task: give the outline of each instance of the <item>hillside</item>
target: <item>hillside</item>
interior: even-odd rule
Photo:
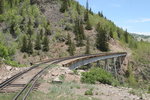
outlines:
[[[40,62],[47,59],[58,58],[77,55],[89,54],[93,54],[105,52],[127,52],[128,54],[126,58],[125,63],[123,66],[123,71],[120,75],[121,81],[121,86],[132,87],[136,89],[140,89],[147,92],[150,78],[150,71],[149,67],[150,63],[149,59],[150,55],[150,43],[147,42],[148,37],[130,34],[127,30],[123,30],[123,29],[117,26],[110,20],[101,12],[97,14],[93,13],[88,7],[88,2],[86,9],[74,0],[22,0],[24,1],[18,0],[0,0],[0,62],[1,70],[7,71],[7,68],[2,67],[8,65],[16,67],[16,71],[13,67],[11,72],[8,67],[8,74],[2,74],[1,76],[7,76],[13,75],[18,71],[22,70],[21,68],[27,67],[37,62]],[[132,89],[127,89],[124,94],[128,93]],[[118,94],[119,89],[113,88]],[[138,38],[141,38],[145,41],[138,41]]]
[[[133,34],[132,34],[135,38],[136,39],[138,40],[136,41],[145,41],[150,42],[150,36],[146,35]]]
[[[77,9],[77,3],[73,1],[69,1],[72,3],[68,9],[65,13],[60,13],[61,4],[59,0],[57,1],[49,0],[51,1],[44,0],[42,1],[40,0],[35,2],[36,5],[29,6],[27,9],[25,5],[28,5],[28,3],[21,3],[20,10],[15,7],[5,12],[6,13],[0,16],[2,29],[1,30],[2,39],[1,40],[2,44],[7,44],[8,48],[14,54],[10,54],[7,56],[10,56],[13,60],[18,62],[21,64],[29,64],[29,60],[32,63],[38,61],[45,58],[69,56],[70,55],[66,52],[68,48],[68,47],[65,43],[67,40],[67,35],[70,34],[73,40],[77,37],[76,36],[74,30],[75,23],[77,14],[81,20],[82,19],[84,20],[84,16],[85,8],[79,5],[80,9],[80,14],[79,16],[78,14]],[[89,20],[93,28],[92,30],[84,30],[84,33],[88,38],[89,36],[91,53],[96,53],[100,52],[96,47],[95,45],[96,41],[92,41],[96,38],[97,31],[96,33],[96,28],[98,23],[106,30],[108,35],[111,34],[109,30],[112,30],[113,36],[113,40],[109,38],[108,36],[109,40],[115,41],[109,44],[113,45],[114,42],[118,44],[124,51],[124,48],[121,43],[125,43],[124,35],[124,31],[120,28],[116,27],[114,23],[106,19],[103,16],[95,14],[89,14],[90,20]],[[32,55],[29,53],[24,53],[20,52],[23,40],[22,40],[24,36],[29,40],[28,34],[33,36],[31,38],[33,49],[36,41],[37,35],[41,35],[46,33],[45,32],[48,34],[49,42],[49,51],[45,52],[43,52],[39,50],[34,49]],[[86,41],[87,40],[83,39],[83,46],[77,46],[76,48],[75,55],[84,54]],[[85,28],[86,24],[84,21],[83,27]],[[5,41],[8,37],[9,41]],[[21,11],[23,14],[18,13]],[[8,32],[8,35],[4,34]],[[27,13],[26,9],[29,10]],[[28,13],[30,13],[29,17]],[[110,50],[114,50],[112,49],[110,48]],[[43,38],[44,40],[44,35]],[[30,56],[27,55],[29,54]]]

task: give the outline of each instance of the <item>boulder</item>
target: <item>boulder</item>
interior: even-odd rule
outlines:
[[[58,76],[60,74],[58,72],[54,72],[50,75],[54,76]]]
[[[59,77],[57,77],[53,79],[52,82],[53,83],[62,83],[62,80],[59,79]]]
[[[11,71],[12,69],[12,67],[7,65],[6,68],[6,70]]]

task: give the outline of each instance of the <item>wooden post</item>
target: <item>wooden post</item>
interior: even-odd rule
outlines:
[[[117,58],[113,58],[114,69],[115,73],[116,79],[118,79],[117,66],[116,67]]]
[[[97,61],[96,64],[97,67],[100,67],[100,61]]]
[[[108,72],[108,60],[106,58],[105,63],[105,68]]]
[[[122,61],[121,62],[122,57],[118,57],[118,68],[121,69]]]

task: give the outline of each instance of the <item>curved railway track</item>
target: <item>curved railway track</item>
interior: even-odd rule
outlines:
[[[35,85],[35,84],[37,81],[46,70],[52,66],[49,65],[44,68],[39,72],[26,84],[23,89],[19,92],[18,93],[13,99],[13,100],[17,100],[21,97],[22,100],[26,100],[29,94],[33,89]],[[56,64],[62,61],[62,59],[60,60],[57,61],[57,60],[52,63],[52,64]]]
[[[80,60],[85,59],[92,58],[90,57],[105,56],[117,54],[128,54],[125,52],[121,52],[123,53],[108,53],[94,54],[86,55],[74,56],[62,58],[54,59],[50,59],[46,60],[41,63],[35,65],[27,70],[24,71],[17,74],[6,80],[0,84],[0,90],[6,87],[21,76],[26,73],[32,70],[33,69],[37,68],[38,67],[43,64],[45,64],[51,62],[53,62],[50,64],[56,64],[60,62],[65,61],[72,59]],[[34,87],[36,82],[45,71],[49,68],[50,68],[50,65],[49,65],[45,67],[33,76],[31,80],[30,78],[30,80],[23,88],[19,93],[18,91],[18,94],[12,99],[14,100],[18,100],[18,99],[20,100],[20,96],[21,98],[21,100],[27,100],[26,99],[27,97]]]
[[[85,56],[83,57],[89,56],[91,55],[81,55],[79,56],[67,57],[63,58],[51,59],[45,60],[41,63],[37,64],[26,70],[18,73],[7,79],[1,83],[0,84],[0,90],[4,89],[6,87],[12,83],[14,81],[20,77],[24,74],[27,73],[33,69],[34,69],[38,67],[43,64],[47,64],[46,63],[54,61],[58,63],[59,62],[66,60],[71,59],[82,57]]]

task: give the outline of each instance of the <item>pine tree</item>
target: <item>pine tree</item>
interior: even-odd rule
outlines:
[[[120,31],[118,28],[117,31],[118,38],[121,38]]]
[[[66,44],[69,45],[71,42],[71,37],[69,33],[68,32],[67,40]]]
[[[41,41],[40,36],[38,33],[36,39],[35,44],[35,48],[36,50],[40,50],[41,48],[41,43],[40,39]]]
[[[88,10],[87,9],[84,13],[84,21],[87,22],[89,18]]]
[[[86,47],[85,55],[86,54],[90,54],[90,47],[89,38],[87,38]]]
[[[77,5],[76,8],[79,15],[81,14],[80,7],[79,3],[77,1]]]
[[[98,31],[97,36],[96,45],[99,50],[104,51],[108,51],[109,49],[107,36],[106,31],[102,28],[100,27]]]
[[[43,38],[43,35],[44,33],[42,28],[40,31],[40,40],[44,39]]]
[[[91,8],[90,9],[89,11],[92,16],[94,14]]]
[[[10,27],[10,33],[15,39],[17,35],[16,34],[14,29],[15,25],[14,22]]]
[[[45,29],[46,31],[46,35],[51,35],[51,30],[50,23],[48,22]]]
[[[69,7],[71,7],[72,0],[67,0],[68,6]]]
[[[76,48],[75,49],[75,45],[73,41],[71,41],[68,48],[68,53],[69,51],[70,56],[73,56],[75,52]]]
[[[64,13],[67,9],[68,11],[68,0],[62,0],[63,3],[62,4],[60,10],[60,12]]]
[[[11,8],[12,8],[14,4],[14,0],[8,0]]]
[[[100,10],[98,13],[99,16],[101,16]]]
[[[104,17],[103,12],[98,12],[98,14],[100,17]]]
[[[34,31],[33,25],[34,25],[31,19],[32,18],[29,18],[28,27],[28,31],[27,32],[29,33],[26,33],[30,35],[30,37],[33,35]]]
[[[35,2],[35,0],[30,0],[30,4],[33,5]]]
[[[85,29],[88,30],[92,30],[92,26],[88,18]]]
[[[0,0],[0,14],[3,14],[4,12],[4,0]]]
[[[84,21],[87,22],[89,18],[89,9],[88,0],[87,0],[86,7],[86,9],[84,13]]]
[[[75,36],[75,38],[77,42],[77,46],[83,46],[83,44],[84,46],[83,41],[85,38],[84,30],[82,22],[77,18],[75,22],[75,25],[74,30],[76,38]]]
[[[127,29],[124,34],[126,44],[127,43],[129,42],[128,38],[128,34]]]
[[[47,35],[45,35],[43,42],[43,51],[45,51],[45,52],[49,51],[49,40]]]
[[[96,26],[96,31],[98,32],[101,26],[101,23],[99,21],[98,24]]]
[[[28,54],[32,54],[33,52],[33,44],[31,39],[30,37],[27,48],[27,52]]]
[[[33,28],[34,27],[30,26],[28,28],[28,33],[30,36],[30,38],[33,34],[34,33]]]
[[[112,29],[111,28],[109,34],[111,38],[114,38]]]
[[[84,31],[83,24],[81,22],[79,26],[79,31],[80,39],[85,40],[86,39]]]
[[[25,34],[22,40],[22,43],[21,52],[27,52],[27,38]]]

